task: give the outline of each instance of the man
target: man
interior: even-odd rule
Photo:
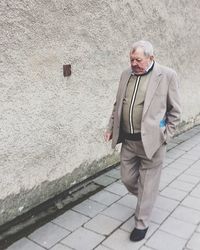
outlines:
[[[130,52],[130,59],[131,67],[122,73],[116,98],[112,114],[109,121],[108,127],[104,135],[106,141],[112,140],[113,149],[117,143],[122,142],[121,155],[120,154],[121,164],[121,173],[122,181],[130,192],[137,196],[137,204],[135,212],[135,227],[130,236],[130,241],[139,241],[143,239],[148,229],[152,209],[156,199],[159,187],[160,176],[166,149],[166,145],[169,140],[174,134],[176,127],[180,119],[180,104],[177,75],[174,70],[160,65],[154,61],[153,48],[150,42],[146,41],[139,41],[134,43]]]

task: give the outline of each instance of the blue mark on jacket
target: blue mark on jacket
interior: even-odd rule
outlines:
[[[163,120],[160,120],[160,125],[159,123],[160,128],[165,127],[167,123],[165,119],[161,119]]]

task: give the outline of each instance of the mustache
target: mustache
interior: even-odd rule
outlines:
[[[142,69],[140,67],[136,66],[132,66],[133,69]]]

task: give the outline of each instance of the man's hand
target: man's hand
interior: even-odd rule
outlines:
[[[104,140],[107,142],[111,140],[112,138],[112,133],[107,131],[105,131],[104,134]]]

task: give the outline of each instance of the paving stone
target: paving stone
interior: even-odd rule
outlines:
[[[196,144],[196,147],[199,147],[200,135],[198,132],[192,139],[193,143]]]
[[[170,217],[161,225],[160,230],[162,230],[179,237],[181,238],[188,239],[193,233],[195,231],[196,225],[190,223],[184,222],[175,218],[171,217]]]
[[[198,159],[199,155],[199,152],[200,148],[195,146],[188,151],[186,152],[189,154],[196,156]]]
[[[117,220],[101,214],[99,214],[84,225],[84,227],[88,229],[96,232],[103,235],[108,235],[118,227],[121,223],[121,221]]]
[[[185,141],[185,140],[178,136],[178,137],[173,138],[173,142],[179,144]]]
[[[116,194],[122,196],[126,195],[128,192],[126,188],[123,184],[118,183],[114,183],[110,185],[105,188],[105,190],[106,190],[108,191]]]
[[[199,141],[200,143],[200,138],[199,134],[197,135],[196,135],[192,138],[189,140],[188,139],[188,143],[192,143],[193,144],[193,148],[192,148],[188,151],[195,151],[199,149],[200,148],[200,144]]]
[[[199,159],[200,157],[199,155],[195,153],[195,154],[190,153],[192,152],[189,153],[190,152],[187,153],[182,156],[182,158],[187,159],[195,160],[195,161]]]
[[[104,209],[106,208],[106,206],[102,204],[96,202],[88,199],[89,200],[86,200],[79,204],[74,207],[73,206],[73,210],[81,213],[92,218],[93,217],[97,215],[99,213]]]
[[[167,184],[171,183],[175,178],[176,180],[176,176],[163,172],[162,174],[161,172],[161,181],[159,182],[169,183]]]
[[[189,192],[193,189],[195,185],[194,183],[190,183],[178,180],[174,180],[173,182],[168,185],[170,186],[168,187],[173,188],[184,191],[188,193]]]
[[[159,195],[156,201],[155,206],[156,207],[167,211],[171,211],[170,212],[174,210],[179,203],[180,202],[164,197],[163,197]]]
[[[200,137],[200,133],[198,131],[193,138],[192,138],[195,144],[196,141],[196,145],[199,146]]]
[[[184,135],[189,137],[188,140],[188,141],[192,141],[195,135],[198,134],[198,131],[194,130],[192,129],[194,128],[190,129],[185,132],[184,131]]]
[[[167,157],[174,159],[177,159],[178,158],[186,152],[180,149],[175,148],[173,149],[168,152],[167,153]]]
[[[187,132],[189,131],[182,133],[184,134],[179,135],[179,139],[182,139],[183,141],[187,140],[191,138],[191,135]]]
[[[105,190],[103,190],[90,197],[91,200],[101,203],[108,206],[109,205],[110,205],[121,198],[121,196],[115,194]]]
[[[200,225],[199,225],[196,230],[196,231],[200,233]]]
[[[188,248],[192,250],[199,250],[200,248],[200,233],[195,233],[189,241],[187,245]]]
[[[154,207],[152,213],[151,217],[151,221],[155,223],[160,224],[169,216],[170,213],[171,212],[167,211]]]
[[[139,242],[134,242],[134,243],[129,240],[130,233],[124,231],[120,229],[119,229],[117,230],[103,242],[103,245],[111,249],[116,250],[136,250],[140,248],[145,242],[145,240],[143,240]]]
[[[122,178],[121,177],[120,170],[118,169],[113,169],[104,174],[106,175],[113,178],[118,179]]]
[[[139,249],[142,250],[152,250],[152,249],[145,246],[143,246]]]
[[[187,197],[182,201],[182,205],[184,205],[184,206],[199,210],[200,210],[200,199],[195,197],[189,196]]]
[[[166,167],[162,172],[162,174],[166,174],[165,173],[169,175],[172,175],[176,177],[179,176],[183,171],[184,173],[184,170],[179,168],[179,169],[168,167]]]
[[[68,235],[71,232],[58,226],[50,222],[43,226],[38,229],[29,235],[28,238],[32,240],[37,243],[46,248],[50,248],[62,239]]]
[[[195,146],[190,150],[188,152],[190,151],[195,154],[195,152],[198,156],[199,155],[200,149],[200,145],[199,144]],[[199,140],[200,142],[200,139],[198,139]],[[195,137],[195,139],[196,139],[196,138]]]
[[[187,171],[189,174],[190,171],[188,170],[191,170],[191,175],[197,176],[200,177],[200,173],[199,175],[200,169],[200,161],[198,161],[190,167]]]
[[[105,187],[106,186],[107,186],[116,181],[116,179],[111,177],[104,174],[105,175],[102,175],[93,180],[93,182],[97,184]]]
[[[188,169],[189,166],[186,164],[187,165],[180,163],[179,163],[175,161],[175,162],[172,163],[168,165],[168,168],[173,169],[182,169],[180,170],[185,171],[187,169]]]
[[[166,164],[169,164],[175,161],[174,160],[173,158],[169,158],[167,155],[167,153],[164,161]]]
[[[199,178],[197,177],[185,174],[180,175],[177,179],[177,180],[184,181],[190,183],[197,184],[199,182]]]
[[[197,130],[193,128],[185,132],[186,135],[190,135],[193,139],[194,137],[193,136],[197,134],[198,134],[198,130]],[[191,140],[190,138],[189,140]]]
[[[191,137],[189,138],[187,138],[189,139],[181,144],[184,144],[186,143],[196,145],[197,144],[195,140],[198,133],[197,131],[190,131],[192,130],[188,131],[191,133]],[[187,134],[187,132],[184,133]]]
[[[179,144],[176,148],[176,149],[183,150],[187,151],[193,148],[194,147],[194,143],[190,142],[188,144],[187,140],[186,142]]]
[[[149,224],[149,228],[145,237],[147,239],[149,239],[153,234],[159,227],[159,225],[155,223],[151,222]]]
[[[93,249],[103,241],[105,237],[96,233],[81,227],[75,231],[63,240],[62,241],[61,243],[70,247],[77,250],[91,250]]]
[[[132,217],[121,226],[120,229],[124,230],[125,231],[129,232],[129,234],[131,233],[135,226],[135,223],[134,216]],[[149,228],[146,235],[146,239],[148,238],[158,229],[159,225],[152,222],[150,222],[149,227]]]
[[[164,168],[170,164],[171,163],[167,163],[165,160],[162,167],[163,168]]]
[[[167,144],[167,151],[171,150],[172,149],[178,145],[179,144],[171,142]]]
[[[186,159],[181,157],[179,158],[173,162],[176,163],[180,163],[187,166],[191,166],[195,161],[196,160]]]
[[[193,128],[191,129],[194,130],[200,130],[200,125],[198,125]]]
[[[145,245],[148,247],[152,248],[156,250],[182,250],[186,242],[186,240],[180,238],[162,231],[158,230],[146,243]]]
[[[95,192],[99,191],[99,186],[90,181],[88,181],[87,184],[79,186],[78,188],[78,186],[71,190],[70,191],[71,197],[67,197],[67,198],[63,200],[64,204],[66,205],[70,203],[70,201],[75,201],[79,200],[88,195],[88,193]]]
[[[168,186],[171,182],[170,180],[170,182],[166,182],[162,180],[161,179],[159,186],[159,191],[161,191]]]
[[[198,224],[200,221],[200,211],[192,209],[193,208],[182,207],[184,206],[178,206],[171,215],[173,217],[183,221],[195,224]]]
[[[125,206],[115,203],[116,204],[113,204],[102,212],[100,213],[106,215],[112,218],[114,218],[120,221],[124,221],[131,217],[133,214],[134,210]]]
[[[72,250],[72,249],[62,244],[59,243],[57,244],[52,248],[50,249],[53,250]]]
[[[23,238],[19,240],[7,248],[7,250],[43,250],[46,249],[42,247],[33,242],[26,238]]]
[[[124,230],[130,233],[133,229],[135,226],[135,220],[133,215],[132,217],[127,220],[127,221],[122,224],[120,228],[123,230]]]
[[[102,245],[100,245],[96,248],[94,249],[97,250],[110,250],[110,248],[108,248]]]
[[[188,175],[197,176],[195,177],[200,177],[200,168],[199,166],[197,170],[197,168],[192,168],[191,166],[191,168],[185,171],[184,174]]]
[[[117,203],[121,204],[122,205],[126,206],[134,210],[135,210],[137,203],[137,197],[131,194],[128,194],[126,195],[117,201]]]
[[[82,225],[90,219],[90,218],[77,212],[70,210],[66,212],[52,221],[54,223],[71,231],[73,231]]]
[[[199,185],[196,187],[195,188],[190,194],[192,196],[200,198],[200,185]]]
[[[196,161],[191,167],[191,169],[199,170],[200,166],[200,160]],[[200,153],[200,148],[198,149],[199,151]]]
[[[190,139],[188,140],[192,140],[195,139],[197,134],[199,134],[199,131],[193,127],[194,128],[192,128],[184,133],[187,135],[189,134],[190,135]]]
[[[186,197],[187,193],[188,192],[180,191],[180,190],[169,187],[165,188],[161,193],[161,195],[172,199],[180,201],[184,199]]]
[[[200,132],[198,132],[198,134],[194,137],[197,138],[198,138],[198,143],[199,145],[200,136]],[[200,125],[198,125],[198,126],[193,129],[197,129],[200,130]]]
[[[117,183],[122,184],[125,185],[123,184],[121,179],[120,179],[115,182]]]

